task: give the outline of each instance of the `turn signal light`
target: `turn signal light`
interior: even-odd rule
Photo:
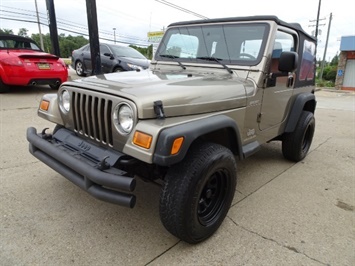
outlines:
[[[173,155],[177,154],[180,150],[182,146],[184,139],[184,137],[178,137],[180,138],[176,138],[173,143],[171,151],[171,155]]]
[[[42,100],[40,105],[40,109],[46,111],[48,111],[49,107],[49,102],[44,100]]]
[[[150,148],[152,140],[152,136],[148,134],[138,131],[136,131],[133,138],[133,143],[138,146],[148,149]]]

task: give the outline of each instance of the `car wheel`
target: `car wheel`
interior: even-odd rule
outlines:
[[[210,237],[219,227],[227,214],[234,196],[236,184],[236,164],[235,159],[230,150],[220,145],[208,143],[200,143],[191,147],[187,155],[183,161],[173,166],[169,169],[165,178],[165,183],[161,193],[160,204],[160,217],[163,224],[168,231],[177,237],[189,243],[198,243]]]
[[[58,84],[53,84],[49,85],[52,90],[58,90],[61,84],[60,83]]]
[[[80,76],[85,76],[83,68],[83,65],[81,61],[77,61],[75,65],[75,70],[77,75]]]
[[[10,89],[9,85],[8,85],[4,83],[3,82],[0,78],[0,93],[4,93],[9,91],[9,87]]]
[[[121,72],[124,70],[120,67],[115,67],[113,71],[113,73],[116,73]]]
[[[310,148],[313,139],[315,128],[315,119],[313,113],[308,111],[303,111],[295,128],[294,132],[290,133],[286,133],[283,135],[282,146],[282,152],[284,157],[289,160],[297,162],[303,160],[306,156]]]

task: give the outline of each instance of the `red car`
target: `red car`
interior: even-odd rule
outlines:
[[[25,86],[30,85],[48,85],[53,89],[58,89],[61,83],[67,81],[68,77],[68,71],[66,65],[63,60],[56,56],[42,51],[36,43],[30,38],[7,34],[0,33],[0,92],[4,92],[8,91],[11,85]]]

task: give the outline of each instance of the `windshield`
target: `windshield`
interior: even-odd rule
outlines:
[[[122,46],[117,46],[119,45],[114,46],[112,45],[111,47],[114,54],[118,56],[119,57],[126,57],[142,59],[147,59],[141,53],[134,49],[130,47]]]
[[[261,59],[265,46],[269,29],[268,24],[260,23],[238,23],[240,24],[206,25],[170,28],[165,34],[161,42],[155,57],[158,60],[168,60],[170,59],[188,62],[189,61],[199,62],[209,60],[207,61],[218,63],[215,59],[226,64],[253,65],[257,64]]]

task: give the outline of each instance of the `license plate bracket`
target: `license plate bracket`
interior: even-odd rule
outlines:
[[[50,65],[47,63],[39,63],[37,64],[38,68],[38,69],[42,70],[46,70],[50,69]]]

